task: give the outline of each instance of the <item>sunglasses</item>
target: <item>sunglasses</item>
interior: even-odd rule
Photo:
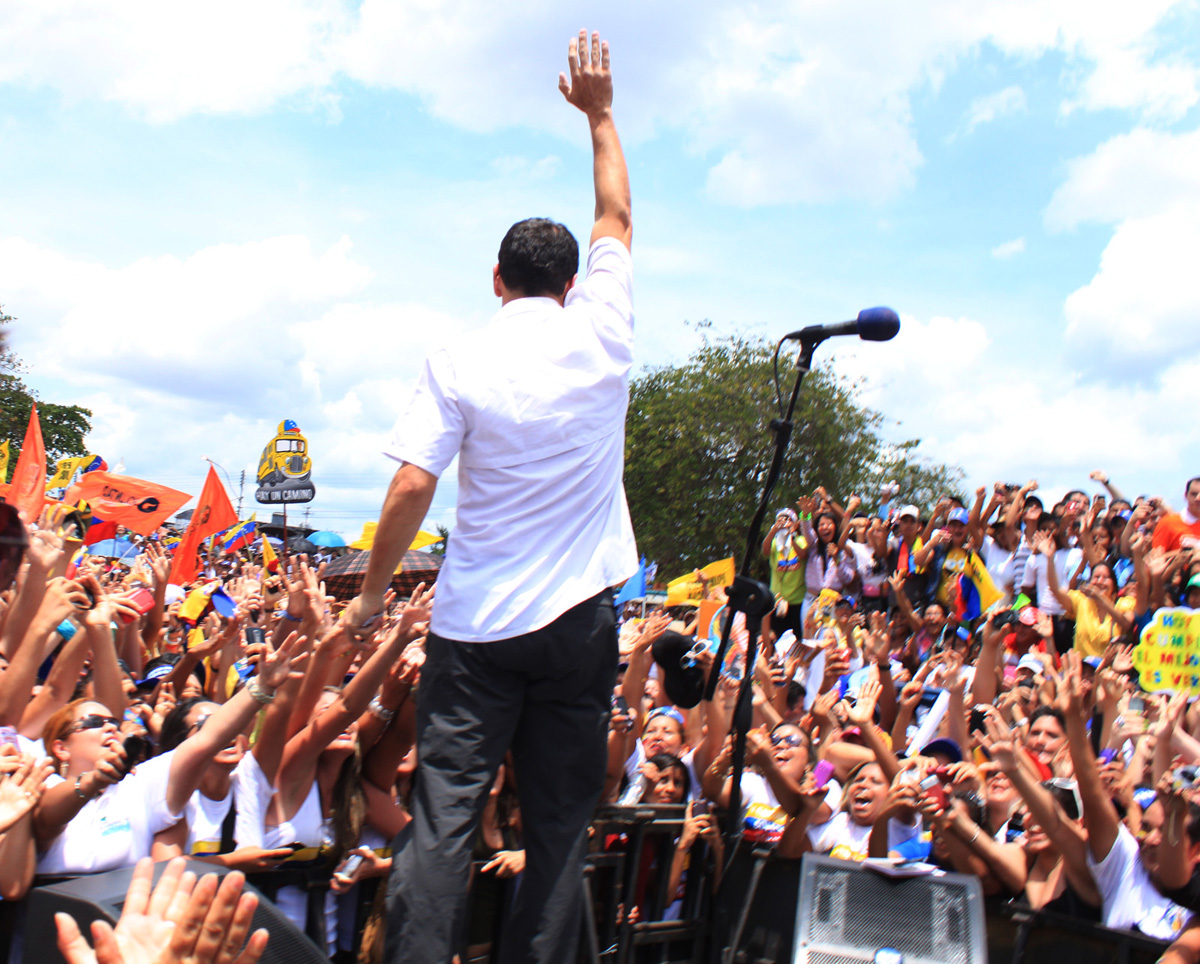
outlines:
[[[1083,806],[1078,787],[1078,782],[1073,779],[1059,777],[1055,777],[1042,783],[1044,787],[1056,789],[1071,793],[1076,809],[1076,816],[1072,819],[1077,819],[1083,812]]]
[[[211,716],[213,714],[209,714],[203,715],[196,719],[194,723],[190,725],[187,731],[189,735],[199,731]]]
[[[7,502],[0,502],[0,592],[6,591],[14,580],[20,567],[25,550],[29,544],[28,532],[21,520],[17,509]]]
[[[771,734],[770,740],[773,746],[787,745],[788,747],[797,748],[804,745],[804,740],[800,737],[794,734],[782,735]]]
[[[111,724],[115,727],[119,727],[122,721],[114,717],[97,714],[88,714],[75,722],[67,731],[68,734],[85,730],[101,728],[107,724]]]

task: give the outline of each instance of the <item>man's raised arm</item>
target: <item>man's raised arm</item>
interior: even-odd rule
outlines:
[[[630,191],[627,169],[611,110],[613,92],[608,43],[602,43],[598,32],[592,32],[589,57],[587,30],[581,30],[578,37],[569,40],[569,75],[560,72],[559,87],[567,101],[585,113],[588,119],[593,142],[596,207],[595,223],[591,235],[592,245],[601,237],[615,237],[630,249],[632,232]]]

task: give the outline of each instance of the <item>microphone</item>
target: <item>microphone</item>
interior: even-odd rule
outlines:
[[[813,325],[786,335],[784,340],[798,340],[809,345],[815,345],[831,337],[845,335],[856,335],[863,340],[872,341],[889,341],[899,332],[900,320],[895,311],[886,307],[876,307],[860,310],[856,320],[824,325]]]

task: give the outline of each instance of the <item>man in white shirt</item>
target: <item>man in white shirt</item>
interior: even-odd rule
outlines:
[[[425,517],[441,472],[459,456],[457,524],[438,583],[417,706],[418,769],[411,822],[394,844],[396,855],[388,896],[387,961],[445,963],[461,946],[473,833],[500,761],[513,748],[527,860],[511,918],[504,926],[499,961],[558,962],[575,959],[579,931],[580,879],[589,822],[605,778],[607,720],[618,657],[611,587],[635,573],[637,556],[622,483],[624,428],[633,345],[631,213],[627,171],[611,112],[612,85],[607,44],[584,32],[569,42],[570,79],[560,74],[559,89],[588,119],[593,141],[596,212],[585,278],[577,284],[578,247],[566,227],[540,218],[519,222],[504,237],[492,281],[503,306],[484,330],[430,355],[387,454],[400,462],[384,504],[361,594],[343,617],[359,636],[381,610],[391,575]]]

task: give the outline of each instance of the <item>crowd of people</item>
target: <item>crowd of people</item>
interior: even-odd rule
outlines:
[[[985,894],[1176,942],[1173,962],[1200,958],[1200,929],[1188,930],[1200,902],[1200,810],[1191,798],[1200,782],[1200,709],[1187,692],[1145,692],[1132,649],[1158,609],[1200,607],[1200,478],[1188,481],[1180,513],[1158,499],[1126,499],[1101,475],[1110,498],[1073,492],[1047,508],[1032,484],[978,490],[970,506],[948,497],[927,511],[889,498],[867,513],[856,496],[841,505],[821,489],[780,512],[762,547],[776,605],[760,626],[764,644],[753,674],[754,718],[740,790],[742,836],[791,858],[812,851],[849,859],[903,859],[979,876]],[[385,619],[363,638],[347,632],[316,568],[300,557],[273,574],[244,554],[213,564],[194,586],[169,585],[170,557],[151,536],[132,566],[76,554],[50,512],[4,543],[0,574],[11,580],[0,599],[0,889],[15,950],[42,936],[21,933],[19,903],[35,882],[185,856],[244,873],[334,959],[370,959],[381,948],[383,889],[369,886],[390,872],[390,842],[408,822],[414,761],[415,703],[434,588],[388,600]],[[625,912],[646,918],[638,895],[654,891],[648,876],[668,874],[667,893],[681,895],[692,846],[702,840],[714,870],[723,863],[718,814],[730,805],[732,703],[743,672],[746,626],[734,617],[732,650],[719,667],[684,610],[642,612],[635,604],[624,617],[608,742],[607,804],[687,804],[687,818],[669,856],[646,868]],[[473,849],[485,879],[521,875],[524,859],[510,764],[496,774]],[[704,672],[721,674],[713,702],[676,706],[653,654],[673,633]],[[187,606],[192,591],[219,584],[237,605],[231,616]],[[80,942],[65,918],[59,939]],[[133,604],[146,591],[154,596],[148,611]],[[970,609],[969,577],[983,597]]]
[[[1009,901],[1174,943],[1164,959],[1174,964],[1200,960],[1200,928],[1190,927],[1200,904],[1200,810],[1195,799],[1200,777],[1200,707],[1190,689],[1143,688],[1135,646],[1160,609],[1172,608],[1181,619],[1200,606],[1200,477],[1187,481],[1177,513],[1162,498],[1127,498],[1099,471],[1091,476],[1101,494],[1072,491],[1052,506],[1042,502],[1036,482],[977,489],[973,501],[946,497],[930,508],[901,504],[889,486],[869,513],[856,495],[841,505],[822,489],[779,512],[761,547],[776,607],[758,626],[764,646],[753,668],[754,727],[748,735],[739,820],[741,836],[794,858],[811,851],[854,861],[917,862],[978,877],[989,900]],[[709,805],[727,806],[731,787],[731,715],[744,667],[745,617],[734,615],[732,652],[715,668],[711,646],[690,643],[695,619],[679,611],[627,620],[622,631],[623,679],[610,733],[609,801],[689,804],[680,849],[706,834],[716,863],[721,853]],[[673,632],[685,634],[686,657],[721,675],[713,702],[673,708],[652,660],[656,642]]]

